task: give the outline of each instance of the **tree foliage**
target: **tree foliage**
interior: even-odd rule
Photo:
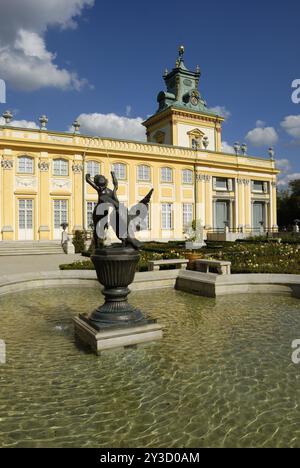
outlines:
[[[281,228],[286,227],[291,227],[296,219],[300,219],[300,179],[290,181],[288,188],[284,190],[278,191],[277,199],[278,211],[278,224]]]

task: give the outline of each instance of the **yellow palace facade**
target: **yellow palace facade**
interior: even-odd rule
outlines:
[[[110,171],[114,170],[119,181],[118,195],[120,200],[129,206],[139,201],[153,186],[154,192],[151,203],[147,230],[139,233],[140,238],[146,240],[183,240],[187,229],[195,219],[208,237],[221,232],[230,232],[238,236],[246,236],[258,230],[277,230],[276,199],[276,178],[278,174],[271,150],[269,159],[249,157],[245,147],[236,146],[236,155],[222,152],[222,118],[208,109],[198,90],[200,71],[192,72],[185,68],[182,48],[174,69],[164,75],[167,90],[158,94],[159,110],[145,122],[147,142],[139,142],[81,135],[76,122],[74,134],[48,131],[45,127],[45,119],[41,119],[41,130],[15,128],[11,126],[8,117],[6,125],[0,127],[0,241],[25,240],[61,240],[62,223],[68,223],[70,232],[90,228],[97,195],[85,181],[87,172],[93,176],[100,173],[110,179]]]

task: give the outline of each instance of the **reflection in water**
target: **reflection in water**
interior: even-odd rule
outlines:
[[[300,301],[292,298],[244,295],[214,299],[197,297],[171,290],[162,290],[132,293],[131,301],[165,325],[164,340],[135,349],[105,354],[99,358],[86,349],[75,345],[71,317],[79,313],[90,311],[103,300],[92,289],[61,288],[25,292],[0,298],[0,338],[7,342],[7,364],[0,367],[0,446],[29,447],[63,446],[112,447],[300,446],[300,367],[291,363],[291,342],[300,336]]]

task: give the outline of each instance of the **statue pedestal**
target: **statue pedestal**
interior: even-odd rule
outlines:
[[[88,320],[81,316],[73,318],[75,329],[75,336],[81,341],[91,347],[94,352],[98,355],[105,351],[113,349],[124,348],[160,340],[163,336],[162,327],[157,323],[149,321],[148,324],[146,320],[143,324],[134,326],[128,325],[119,328],[115,327],[109,327],[98,330],[91,325]]]
[[[127,297],[130,292],[128,285],[132,283],[134,279],[135,273],[140,257],[139,252],[131,247],[126,247],[116,244],[109,247],[96,249],[95,253],[91,258],[94,264],[96,270],[99,283],[104,287],[102,293],[105,297],[105,302],[90,314],[85,314],[78,317],[74,318],[75,330],[76,337],[90,346],[98,354],[105,350],[131,346],[152,341],[157,340],[162,338],[162,327],[153,320],[145,318],[141,310],[131,305],[128,301]]]
[[[206,243],[203,241],[187,241],[185,244],[186,249],[189,250],[195,250],[200,249],[206,246]]]

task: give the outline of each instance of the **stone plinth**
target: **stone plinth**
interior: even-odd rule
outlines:
[[[202,248],[206,246],[206,243],[203,241],[187,241],[185,244],[186,249],[189,250],[197,250]]]
[[[73,318],[75,329],[75,334],[76,338],[91,347],[96,354],[100,355],[102,352],[114,349],[130,347],[159,340],[163,338],[162,326],[154,321],[144,322],[143,324],[134,326],[128,325],[121,328],[113,327],[109,327],[98,330],[92,326],[83,316]]]

